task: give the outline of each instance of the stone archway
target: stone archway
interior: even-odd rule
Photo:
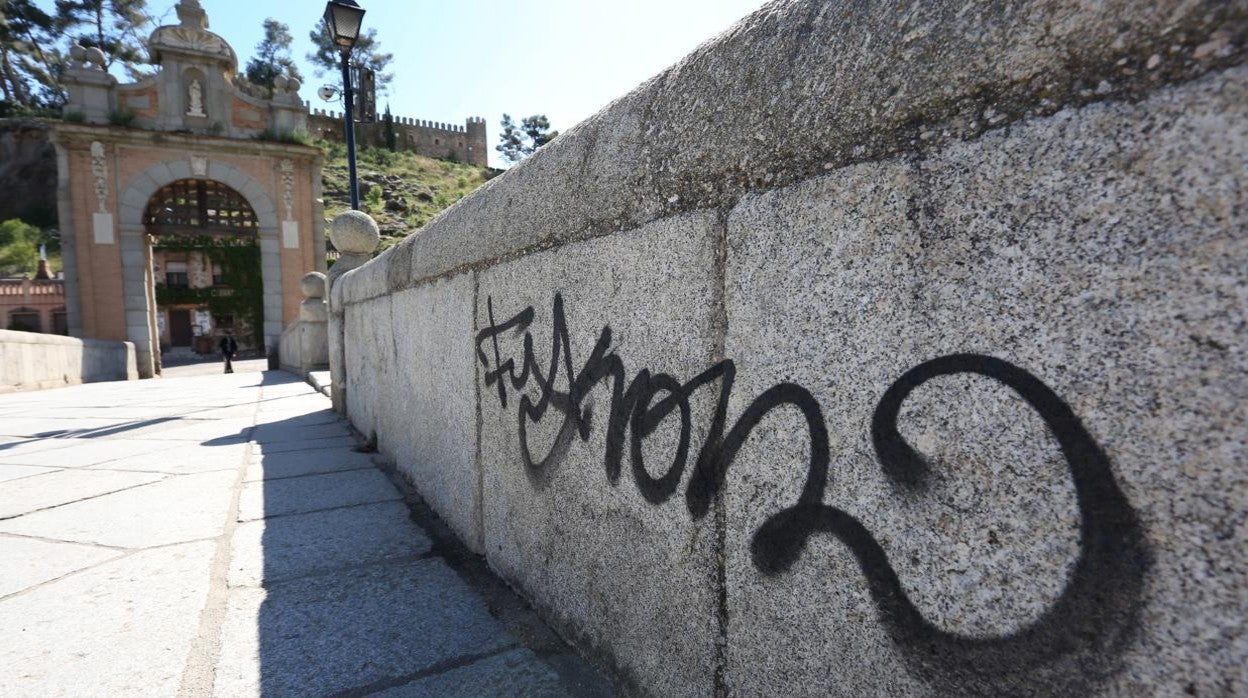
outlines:
[[[229,186],[211,179],[194,178],[178,180],[161,188],[150,199],[143,218],[151,244],[156,289],[157,337],[163,348],[166,338],[172,347],[193,347],[197,353],[211,352],[225,329],[234,333],[242,347],[261,348],[265,345],[262,320],[263,292],[257,216],[246,198]]]
[[[190,159],[168,160],[148,167],[130,181],[120,199],[118,228],[122,265],[124,303],[127,339],[135,344],[140,375],[153,376],[159,365],[159,338],[156,319],[155,283],[147,228],[144,219],[149,201],[164,187],[180,180],[199,179],[220,182],[245,197],[258,223],[257,237],[260,248],[264,322],[263,333],[266,346],[273,346],[282,331],[283,301],[281,278],[279,228],[277,209],[263,187],[246,172],[227,163],[207,161],[206,156],[193,168]]]

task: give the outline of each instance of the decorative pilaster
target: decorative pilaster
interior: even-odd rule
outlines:
[[[287,249],[297,249],[299,245],[299,226],[294,213],[294,163],[289,159],[282,159],[279,165],[281,180],[282,201],[284,208],[284,216],[282,224],[282,233],[283,247]]]
[[[115,220],[108,207],[108,169],[106,148],[103,143],[96,141],[90,145],[91,163],[94,190],[97,202],[97,210],[93,215],[93,238],[95,243],[101,245],[110,245],[115,244]]]

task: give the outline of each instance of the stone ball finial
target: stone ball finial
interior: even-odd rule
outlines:
[[[326,275],[320,272],[313,271],[306,274],[300,280],[302,294],[308,299],[321,299],[325,297],[326,285]]]
[[[90,47],[85,50],[85,60],[103,70],[106,60],[104,52],[99,47]]]
[[[286,89],[291,93],[296,93],[301,89],[302,85],[301,81],[297,78],[291,77],[288,81]]]
[[[378,247],[380,240],[380,234],[378,225],[372,217],[360,211],[352,210],[336,216],[331,225],[330,238],[335,248],[345,255],[369,255]]]
[[[79,64],[86,62],[87,53],[87,49],[80,44],[75,44],[70,47],[70,55],[72,60]]]
[[[274,87],[277,92],[283,92],[287,90],[289,79],[283,75],[279,75],[274,78]]]

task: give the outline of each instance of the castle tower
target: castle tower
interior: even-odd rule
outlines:
[[[475,166],[488,167],[488,147],[485,118],[477,117],[470,117],[466,120],[467,136],[466,140],[467,152],[466,162]]]

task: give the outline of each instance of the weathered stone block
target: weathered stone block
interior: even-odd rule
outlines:
[[[773,193],[744,199],[729,218],[726,351],[739,368],[733,414],[777,384],[792,384],[814,402],[769,412],[731,464],[727,481],[728,683],[737,693],[798,692],[832,684],[846,694],[1018,694],[1043,688],[1060,694],[1190,692],[1201,695],[1242,690],[1242,633],[1243,537],[1227,529],[1230,513],[1244,510],[1245,359],[1242,293],[1248,282],[1245,191],[1233,184],[1248,156],[1248,71],[1237,69],[1153,96],[1141,105],[1093,106],[1033,121],[915,160],[859,165]],[[928,472],[904,460],[903,440],[926,460]]]
[[[390,257],[394,252],[395,248],[389,248],[377,257],[385,260],[377,264],[368,264],[348,272],[351,276],[351,283],[342,285],[344,296],[342,300],[346,303],[356,303],[385,294],[388,290],[387,283],[387,270],[391,263]]]
[[[392,296],[347,307],[347,331],[353,338],[366,331],[373,333],[377,342],[366,345],[347,344],[349,416],[362,433],[377,435],[379,449],[417,486],[425,500],[444,518],[471,549],[482,552],[480,473],[477,460],[477,415],[473,317],[474,275],[467,274],[421,286]],[[387,396],[384,409],[375,409],[377,395]]]
[[[335,382],[341,377],[348,393],[348,415],[354,427],[366,436],[370,436],[380,428],[380,415],[397,395],[391,388],[397,379],[396,348],[391,332],[392,326],[387,320],[391,315],[391,297],[381,297],[365,303],[344,307],[343,335],[352,339],[343,345],[344,372],[336,373]],[[333,341],[331,328],[331,371],[333,368]],[[341,287],[335,283],[334,290]]]
[[[641,445],[645,466],[633,466],[626,444],[608,437],[614,406],[622,424],[631,413],[628,396],[612,396],[641,374],[667,386],[664,374],[686,381],[715,361],[715,270],[720,229],[713,215],[698,213],[653,223],[638,230],[575,244],[494,267],[481,274],[477,296],[477,337],[486,554],[491,565],[532,599],[562,630],[590,647],[610,647],[621,673],[654,694],[710,694],[717,636],[714,517],[691,520],[682,497],[690,468],[666,476],[681,436],[678,426],[663,424]],[[619,381],[605,376],[583,381],[575,398],[568,397],[573,372],[584,377],[615,363],[593,351],[596,343],[609,337],[603,348],[619,359]],[[694,400],[688,436],[696,442],[714,405]],[[552,382],[551,401],[543,401],[542,381]],[[546,410],[544,415],[523,416],[527,406]],[[495,380],[499,364],[515,366]]]
[[[130,342],[110,342],[94,340],[83,340],[56,335],[0,330],[0,392],[41,389],[94,381],[138,379],[135,355],[135,345]]]

